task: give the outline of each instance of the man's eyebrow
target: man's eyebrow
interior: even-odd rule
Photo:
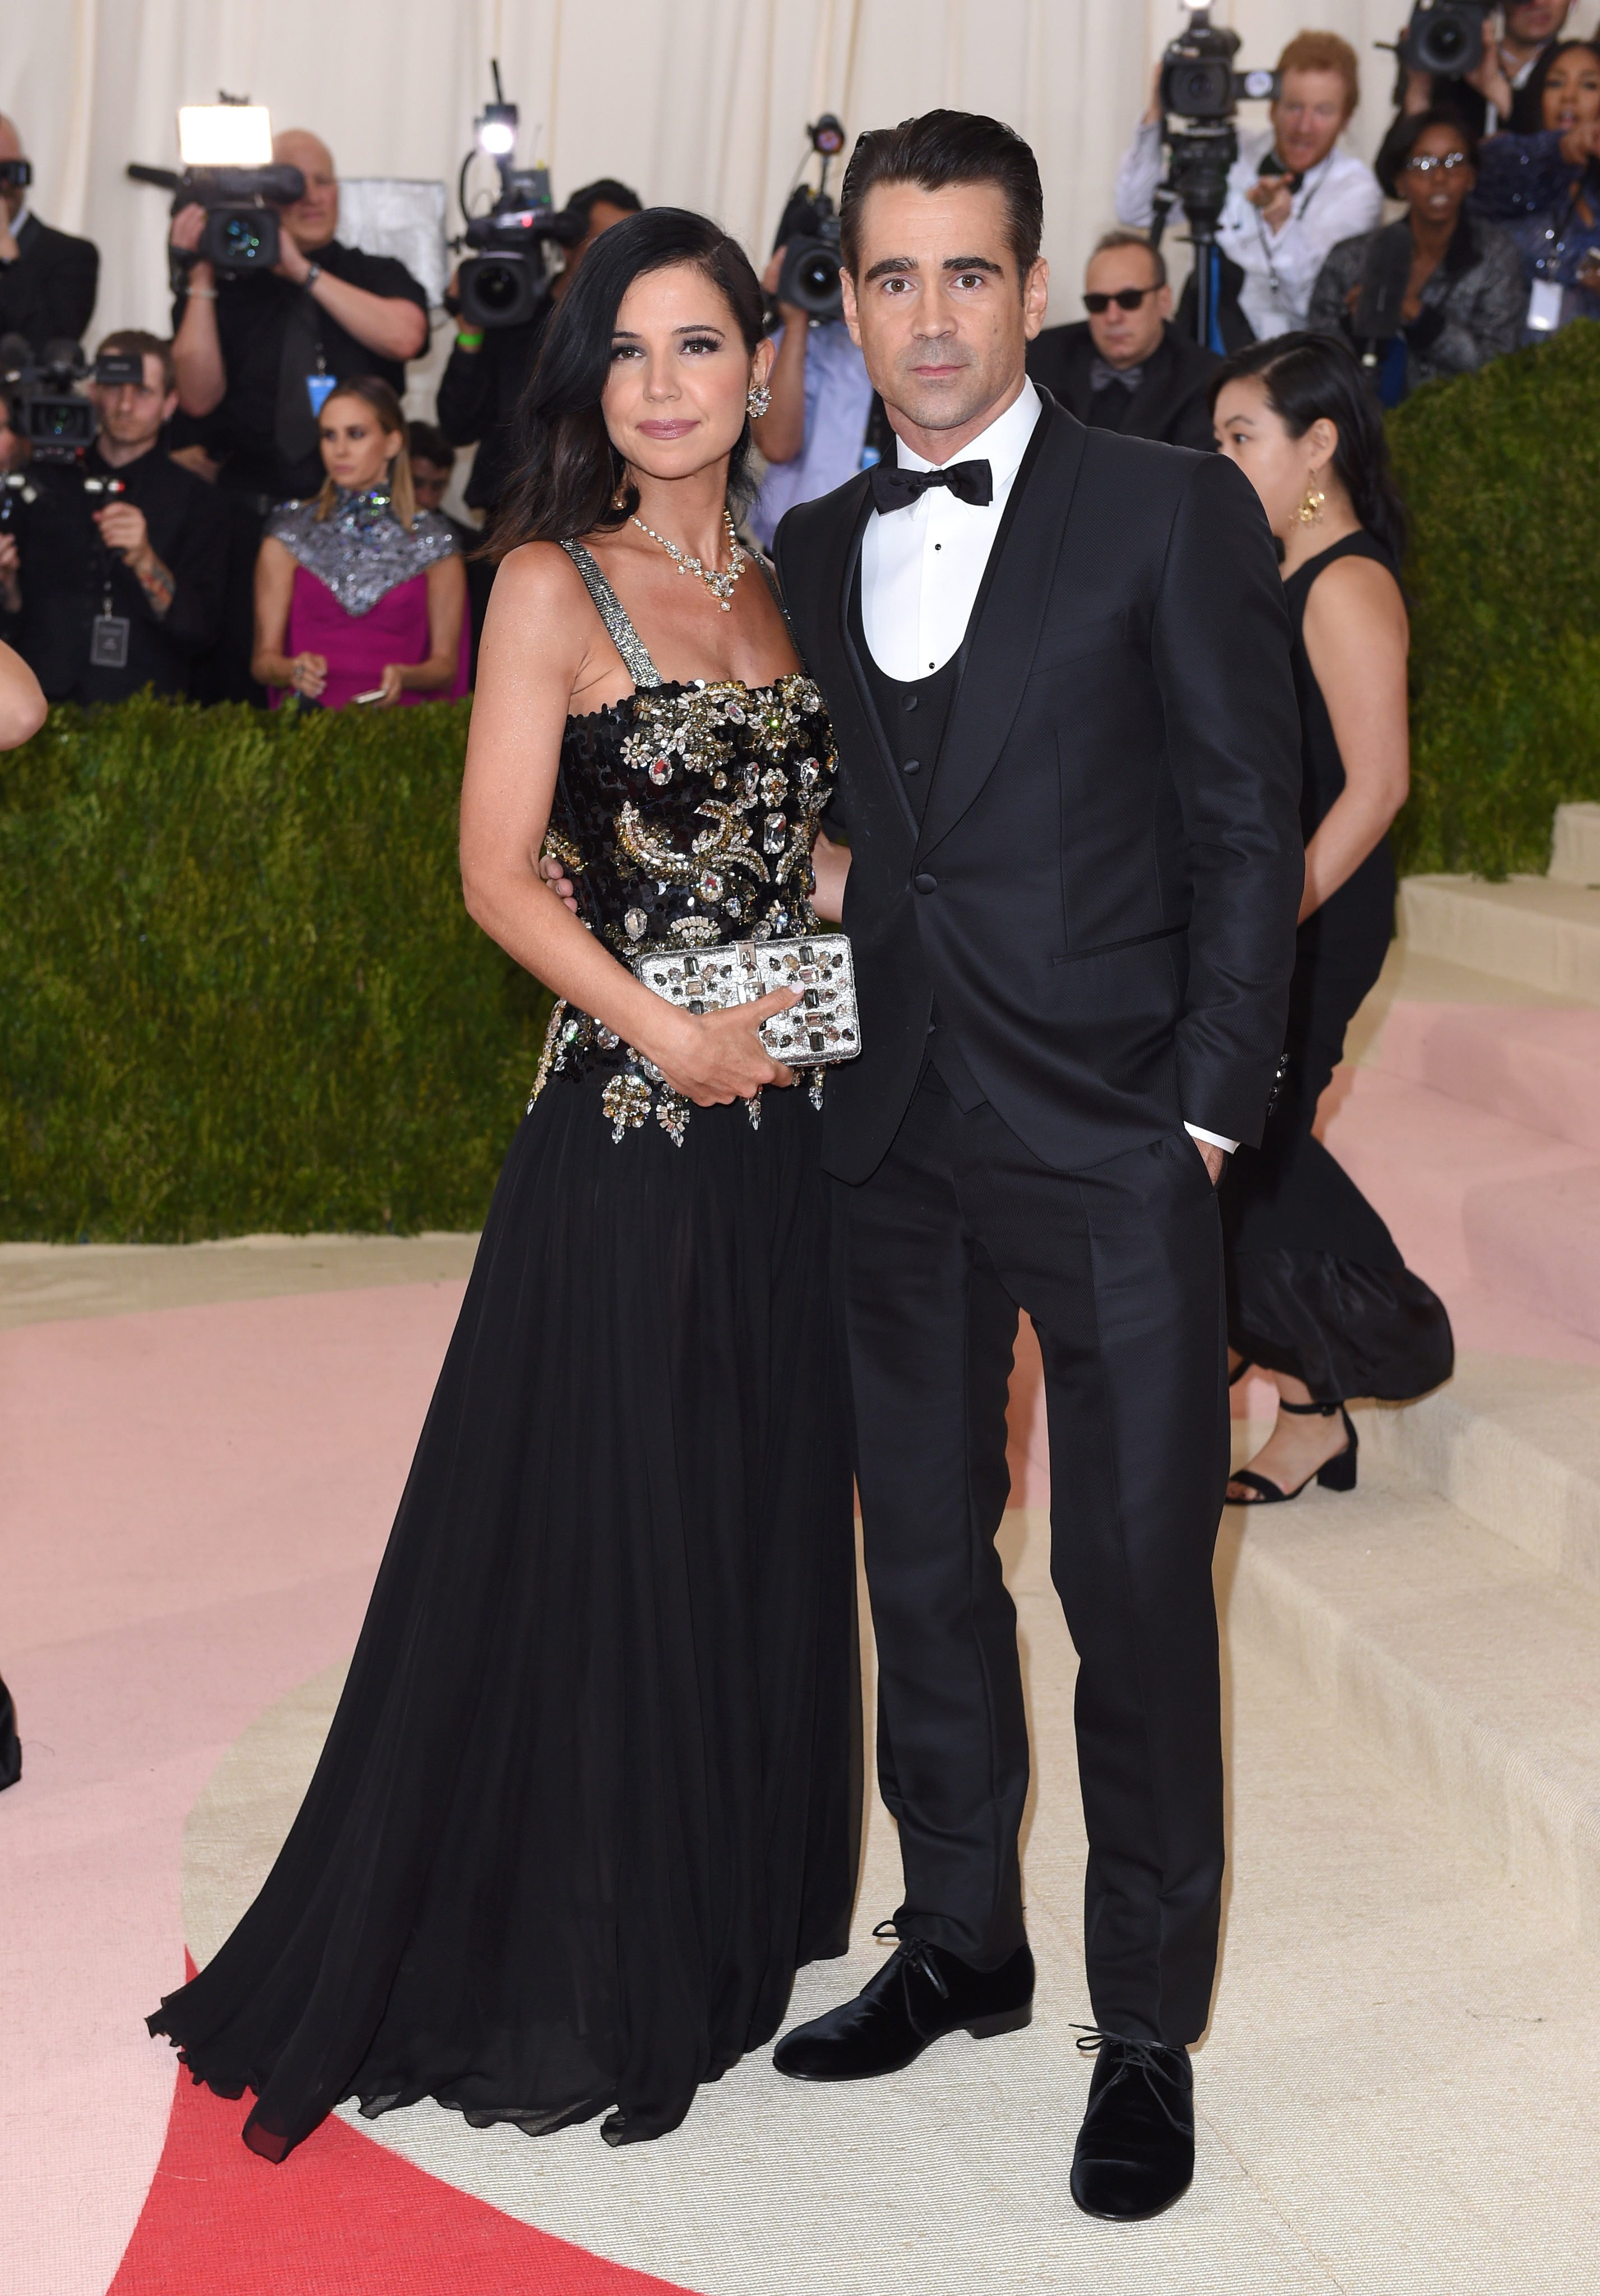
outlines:
[[[884,258],[871,266],[864,276],[868,282],[887,275],[914,272],[917,266],[915,259],[906,256],[896,256]]]
[[[1003,266],[991,258],[982,256],[967,256],[957,258],[946,258],[941,267],[946,273],[978,270],[989,272],[997,276],[1003,276]]]

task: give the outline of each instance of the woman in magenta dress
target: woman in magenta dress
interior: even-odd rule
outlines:
[[[465,571],[455,535],[443,515],[416,508],[403,411],[389,384],[370,376],[342,383],[323,406],[318,429],[327,480],[314,500],[280,509],[269,521],[257,564],[254,676],[272,690],[275,707],[290,692],[305,705],[340,709],[355,701],[386,707],[466,693]]]

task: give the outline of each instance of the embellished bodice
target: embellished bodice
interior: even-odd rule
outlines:
[[[821,929],[811,906],[811,849],[832,797],[837,758],[817,686],[799,671],[758,689],[735,682],[663,683],[594,559],[578,545],[566,545],[636,686],[622,702],[567,720],[545,851],[559,859],[573,884],[579,918],[624,963],[641,954],[809,934]],[[588,1017],[558,1006],[534,1095],[553,1070],[580,1074],[597,1065],[638,1075],[644,1093],[655,1086],[653,1070]]]
[[[347,614],[358,618],[368,613],[394,588],[424,572],[437,561],[457,553],[460,546],[446,518],[436,512],[418,510],[408,529],[394,513],[389,488],[382,486],[360,494],[338,489],[332,506],[323,515],[320,497],[280,508],[267,523],[267,533],[287,548],[296,562],[325,586]]]

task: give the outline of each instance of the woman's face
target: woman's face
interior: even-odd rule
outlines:
[[[1325,419],[1319,419],[1303,436],[1294,439],[1270,402],[1265,384],[1251,375],[1230,381],[1219,394],[1213,420],[1218,450],[1244,472],[1260,498],[1272,531],[1281,541],[1289,539],[1309,488],[1320,481],[1337,446],[1337,428]]]
[[[399,433],[383,430],[373,410],[362,398],[335,396],[326,400],[319,420],[319,442],[324,466],[338,488],[360,493],[380,484],[405,442]]]
[[[1452,224],[1476,180],[1465,140],[1455,129],[1440,124],[1422,130],[1399,173],[1399,186],[1414,218],[1435,225]]]
[[[1543,93],[1543,122],[1546,131],[1563,134],[1600,119],[1600,53],[1585,46],[1557,58],[1550,70]]]
[[[685,263],[636,278],[622,301],[614,332],[610,370],[601,405],[611,441],[633,469],[661,480],[688,477],[732,453],[743,428],[751,382],[764,379],[773,357],[770,342],[759,344],[752,361],[727,299],[700,268]]]

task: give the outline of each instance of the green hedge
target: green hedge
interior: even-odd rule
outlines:
[[[468,707],[431,704],[380,716],[197,709],[143,699],[86,716],[61,709],[32,743],[0,760],[0,1234],[14,1238],[178,1241],[258,1231],[465,1229],[479,1223],[535,1069],[543,997],[464,914],[455,836]]]
[[[171,1241],[264,1230],[467,1228],[480,1218],[535,1067],[546,997],[464,916],[455,865],[455,822],[467,706],[289,716],[139,701],[87,716],[58,710],[36,741],[0,761],[0,1236]],[[1594,574],[1600,482],[1600,326],[1581,324],[1475,377],[1424,390],[1392,419],[1392,441],[1413,522],[1415,791],[1398,830],[1403,866],[1498,873],[1545,865],[1554,806],[1564,797],[1600,797],[1600,650]]]
[[[1413,611],[1413,795],[1396,829],[1402,870],[1473,872],[1494,877],[1547,866],[1555,806],[1566,799],[1600,799],[1600,324],[1576,322],[1547,344],[1497,362],[1479,374],[1425,388],[1391,418],[1391,439],[1413,529],[1406,578]]]

